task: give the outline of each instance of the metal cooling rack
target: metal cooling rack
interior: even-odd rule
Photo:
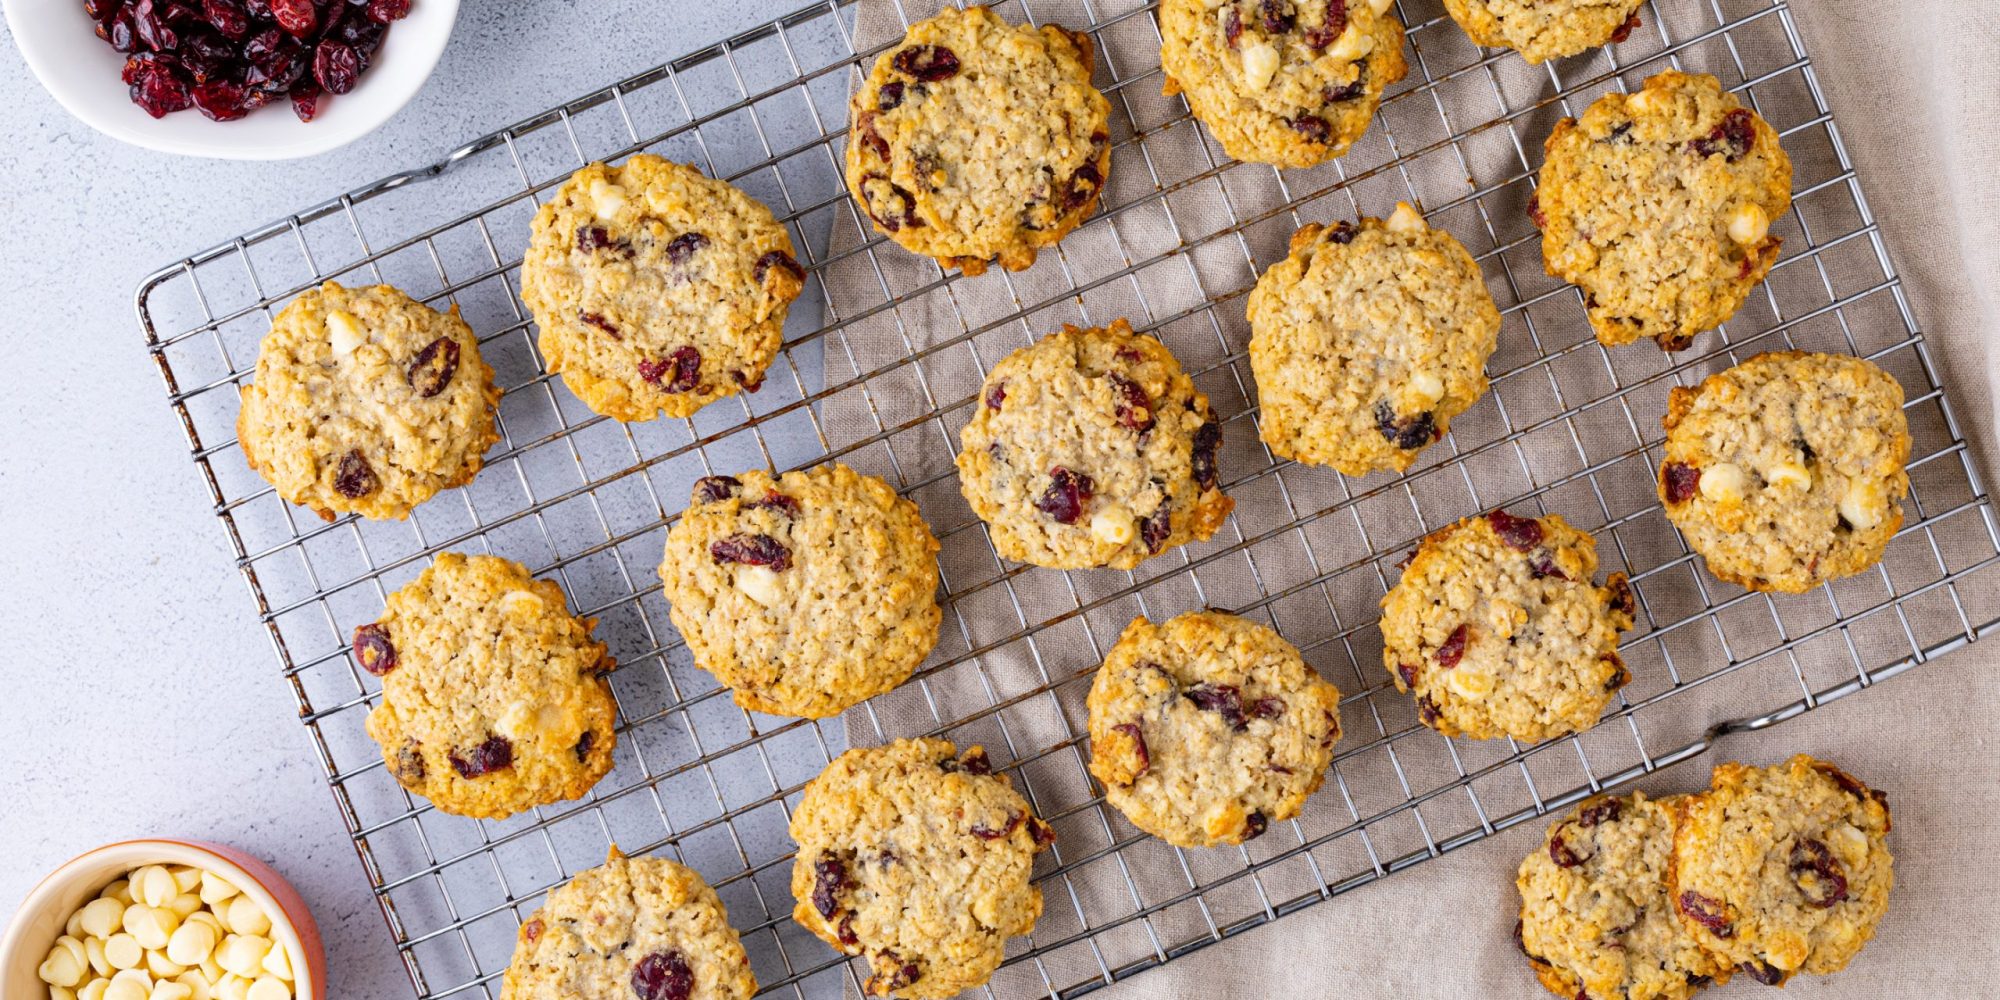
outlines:
[[[881,242],[856,215],[838,180],[847,88],[901,25],[928,12],[827,0],[469,143],[437,162],[312,207],[161,269],[138,290],[138,318],[417,994],[496,997],[519,919],[612,843],[690,863],[721,891],[767,992],[819,997],[859,988],[852,966],[790,922],[788,814],[801,785],[845,746],[928,732],[986,745],[1062,837],[1038,869],[1047,910],[985,994],[1075,996],[1697,754],[1724,732],[1761,728],[1874,684],[1994,629],[2000,533],[1786,4],[1772,0],[1654,0],[1638,33],[1612,50],[1541,67],[1471,45],[1432,0],[1400,0],[1413,66],[1363,140],[1339,163],[1285,174],[1221,157],[1176,99],[1161,98],[1156,20],[1138,0],[1009,0],[1009,20],[1060,19],[1097,39],[1099,84],[1113,101],[1116,168],[1102,211],[1028,272],[960,278]],[[771,204],[791,227],[811,274],[766,387],[681,420],[624,425],[593,416],[540,370],[515,273],[537,201],[579,164],[644,148],[697,163]],[[751,716],[694,667],[667,622],[654,573],[662,538],[696,476],[758,465],[790,469],[834,458],[886,477],[919,502],[944,544],[946,637],[914,681],[837,721]],[[1714,72],[1778,127],[1798,166],[1794,211],[1775,225],[1786,251],[1767,283],[1726,327],[1671,358],[1645,345],[1605,352],[1591,338],[1576,291],[1544,276],[1535,232],[1523,217],[1542,138],[1557,117],[1667,66]],[[361,724],[377,689],[347,658],[345,637],[441,549],[493,550],[555,577],[613,647],[620,721],[616,768],[587,798],[488,823],[442,815],[394,785]],[[1061,573],[1001,563],[958,496],[949,453],[981,372],[1003,353],[1066,321],[1103,323],[1122,314],[1169,343],[1227,418],[1223,477],[1239,508],[1216,539],[1165,554],[1133,572]],[[1475,252],[1506,318],[1489,394],[1408,475],[1357,479],[1277,461],[1257,444],[1241,298],[1301,221],[1382,214],[1406,197]],[[1708,578],[1664,519],[1651,493],[1665,393],[1763,349],[1795,346],[1863,354],[1903,381],[1915,443],[1907,522],[1880,567],[1803,596],[1751,594]],[[238,396],[274,310],[322,279],[392,282],[435,305],[459,305],[503,384],[502,440],[477,481],[427,503],[407,522],[315,521],[281,502],[244,465],[232,432]],[[1102,652],[1134,613],[1158,618],[1208,604],[1271,622],[1348,694],[1332,778],[1303,814],[1240,849],[1179,852],[1139,834],[1099,800],[1084,767],[1082,698]],[[1420,724],[1379,666],[1375,606],[1405,548],[1449,520],[1501,505],[1557,512],[1597,534],[1606,569],[1630,573],[1641,609],[1623,652],[1636,678],[1590,732],[1540,745],[1444,740]]]

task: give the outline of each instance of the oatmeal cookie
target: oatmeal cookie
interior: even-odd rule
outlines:
[[[513,957],[505,975],[501,1000],[749,1000],[758,989],[748,958],[717,894],[696,872],[664,858],[626,858],[613,846],[604,865],[584,871],[558,889],[520,927]]]
[[[1669,352],[1689,347],[1696,335],[1730,318],[1771,269],[1783,241],[1769,233],[1771,223],[1789,210],[1792,168],[1774,129],[1709,76],[1667,71],[1650,78],[1638,94],[1605,94],[1578,119],[1560,120],[1549,138],[1531,213],[1540,229],[1547,272],[1581,287],[1598,341],[1615,347],[1648,336]]]
[[[851,100],[851,126],[846,151],[846,183],[853,197],[881,232],[905,248],[973,276],[995,261],[1010,271],[1032,265],[1040,248],[1053,246],[1094,210],[1110,170],[1109,101],[1089,83],[1094,57],[1090,36],[1053,25],[1012,27],[985,6],[946,10],[911,27],[901,45],[883,54]]]
[[[1429,227],[1411,205],[1401,202],[1389,219],[1305,226],[1292,237],[1290,255],[1266,271],[1249,297],[1250,359],[1260,398],[1262,439],[1276,455],[1327,466],[1357,477],[1379,469],[1404,470],[1488,389],[1484,366],[1495,347],[1501,319],[1473,257],[1446,231]]]
[[[1639,12],[1646,0],[1445,0],[1446,10],[1477,45],[1515,49],[1530,65],[1581,53],[1611,43],[1622,42],[1641,24]]]
[[[1616,651],[1620,633],[1633,625],[1634,599],[1623,574],[1612,573],[1601,588],[1591,582],[1598,565],[1594,539],[1555,515],[1529,519],[1497,511],[1458,522],[1424,538],[1397,584],[1381,600],[1385,664],[1399,690],[1416,694],[1421,721],[1444,734],[1484,739],[1507,736],[1532,743],[1589,728],[1630,675]]]
[[[521,270],[521,294],[541,332],[538,343],[548,365],[591,410],[626,422],[688,416],[715,399],[760,388],[767,367],[779,349],[787,306],[802,290],[805,273],[795,259],[788,233],[765,206],[726,182],[704,177],[696,168],[640,153],[619,166],[590,163],[557,188],[537,212]]]
[[[425,796],[444,812],[479,818],[502,818],[535,806],[583,796],[613,765],[615,706],[605,676],[615,663],[589,634],[596,621],[570,615],[558,584],[532,578],[520,564],[497,557],[446,552],[414,580],[389,596],[381,619],[354,629],[351,649],[357,666],[381,678],[381,700],[366,719],[366,731],[380,746],[390,774],[406,789]]]
[[[1192,111],[1232,158],[1303,169],[1342,155],[1369,126],[1386,88],[1406,75],[1403,26],[1390,11],[1394,0],[1162,0],[1159,12],[1166,94],[1184,93]]]
[[[1292,818],[1320,785],[1340,734],[1338,690],[1307,665],[1293,646],[1267,627],[1233,615],[1205,610],[1184,614],[1157,625],[1140,616],[1128,626],[1095,677],[1088,699],[1092,773],[1105,787],[1107,800],[1139,828],[1179,847],[1198,847],[1240,843],[1265,832],[1270,823]]]
[[[672,620],[687,642],[696,664],[733,689],[738,705],[760,712],[816,718],[828,716],[902,684],[935,645],[942,613],[935,602],[938,544],[913,503],[878,479],[835,464],[773,477],[761,470],[697,480],[689,508],[668,535],[660,573]]]
[[[1585,801],[1549,829],[1540,845],[1519,866],[1517,885],[1522,901],[1516,938],[1544,986],[1565,1000],[1582,997],[1628,1000],[1685,1000],[1706,985],[1728,981],[1731,965],[1704,947],[1677,920],[1665,883],[1680,795],[1656,800],[1636,791],[1624,797],[1598,796]]]
[[[1878,366],[1856,357],[1798,352],[1765,353],[1705,380],[1698,390],[1673,388],[1663,422],[1667,435],[1658,488],[1667,514],[1716,577],[1751,589],[1797,593],[1876,564],[1903,521],[1901,502],[1910,489],[1905,466],[1911,446],[1900,385]]]
[[[1801,754],[1780,765],[1757,769],[1729,761],[1714,768],[1710,791],[1685,798],[1680,808],[1668,878],[1669,894],[1684,925],[1704,946],[1726,957],[1745,974],[1768,985],[1780,985],[1798,970],[1822,974],[1840,971],[1865,945],[1885,912],[1893,881],[1893,859],[1885,843],[1892,824],[1884,795],[1828,763]]]
[[[254,382],[243,389],[236,432],[249,466],[268,480],[284,500],[307,507],[329,522],[339,513],[398,520],[441,490],[469,483],[483,466],[484,452],[499,438],[494,417],[499,396],[491,370],[481,359],[477,339],[454,305],[447,314],[436,312],[389,285],[350,289],[330,281],[301,295],[280,312],[260,347]]]
[[[1213,536],[1234,504],[1220,492],[1217,459],[1222,430],[1206,399],[1159,340],[1135,333],[1122,318],[1107,328],[1065,328],[1007,356],[987,374],[971,421],[962,429],[957,464],[962,492],[976,515],[987,523],[995,548],[1005,558],[1053,568],[1132,567],[1164,549]]]
[[[1031,881],[1034,858],[1056,837],[1002,775],[994,775],[983,749],[975,745],[961,755],[948,739],[901,739],[884,746],[846,751],[807,786],[789,824],[791,836],[799,844],[791,879],[796,922],[845,954],[865,956],[873,971],[866,983],[867,995],[925,999],[950,997],[986,982],[1001,963],[1007,939],[1030,932],[1042,909],[1042,892]]]

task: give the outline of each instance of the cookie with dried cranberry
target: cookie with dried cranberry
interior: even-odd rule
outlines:
[[[816,718],[829,716],[903,683],[935,645],[942,613],[935,601],[938,544],[914,504],[881,480],[835,464],[773,477],[761,470],[698,480],[689,507],[668,534],[660,573],[673,622],[686,640],[696,664],[732,688],[738,705],[760,712]]]
[[[1778,986],[1799,970],[1823,975],[1839,971],[1863,948],[1886,911],[1893,880],[1893,858],[1885,843],[1892,824],[1885,796],[1832,764],[1800,754],[1779,765],[1756,769],[1732,761],[1715,766],[1709,791],[1686,798],[1679,809],[1667,887],[1680,920],[1697,939],[1758,982]]]
[[[1002,961],[1007,939],[1030,932],[1042,910],[1042,895],[1031,879],[1035,856],[1054,842],[1055,835],[1002,775],[993,774],[985,751],[976,745],[961,754],[949,740],[925,737],[845,752],[806,786],[789,826],[798,847],[791,880],[797,923],[844,953],[864,957],[872,970],[864,986],[868,995],[941,1000],[985,983]]]
[[[1592,104],[1580,119],[1561,119],[1545,143],[1546,157],[1530,212],[1541,231],[1546,270],[1582,288],[1590,321],[1600,342],[1615,347],[1647,336],[1668,352],[1685,349],[1698,334],[1727,320],[1765,278],[1778,256],[1782,240],[1770,234],[1771,223],[1789,210],[1792,167],[1775,130],[1710,76],[1667,71],[1650,78],[1637,94],[1609,93]]]
[[[780,346],[788,304],[802,291],[804,275],[786,230],[765,206],[730,184],[654,155],[640,153],[618,166],[590,163],[557,188],[536,214],[521,271],[521,293],[540,330],[539,346],[547,364],[591,410],[626,422],[689,416],[707,403],[742,391],[756,392]]]
[[[1298,461],[1329,465],[1349,476],[1406,468],[1488,389],[1484,365],[1494,349],[1502,320],[1473,258],[1447,231],[1430,227],[1410,204],[1401,202],[1387,221],[1364,217],[1359,224],[1307,225],[1293,235],[1290,255],[1264,272],[1249,298],[1250,358],[1260,397],[1262,438],[1275,454]]]
[[[1404,27],[1391,12],[1392,0],[1163,0],[1159,12],[1166,94],[1183,93],[1193,113],[1233,158],[1299,169],[1343,155],[1370,124],[1385,89],[1405,76]]]
[[[556,582],[532,578],[523,566],[500,557],[445,552],[415,579],[389,596],[382,617],[353,631],[352,652],[356,666],[380,678],[382,696],[365,721],[367,732],[381,748],[389,772],[404,788],[428,798],[441,811],[478,818],[500,818],[537,806],[583,796],[613,765],[615,706],[605,675],[615,666],[604,645],[590,636],[596,620],[572,615]]]
[[[970,422],[961,429],[957,460],[961,489],[974,513],[986,522],[994,545],[1001,557],[1052,568],[1131,567],[1167,548],[1212,537],[1234,504],[1220,492],[1216,457],[1222,430],[1206,399],[1159,340],[1135,333],[1122,318],[1107,328],[1065,328],[1005,357],[987,374]]]
[[[483,466],[484,452],[499,438],[494,417],[499,396],[491,370],[481,359],[477,339],[454,307],[440,314],[387,284],[352,289],[330,281],[301,295],[278,314],[261,344],[253,383],[243,389],[236,431],[247,461],[286,501],[308,507],[327,521],[344,512],[371,518],[406,518],[411,509],[443,490],[469,483]]]
[[[1293,818],[1319,787],[1340,734],[1339,691],[1306,664],[1295,648],[1271,629],[1231,614],[1206,611],[1182,614],[1158,625],[1141,616],[1128,626],[1099,669],[1087,699],[1092,750],[1090,770],[1105,787],[1106,800],[1142,830],[1180,847],[1235,845],[1264,833],[1270,824]]]
[[[513,956],[505,976],[500,1000],[748,1000],[758,991],[747,955],[718,895],[695,871],[662,857],[627,858],[613,845],[605,864],[582,872],[550,895],[520,926]]]
[[[1663,422],[1667,434],[1658,487],[1668,517],[1717,578],[1754,590],[1798,593],[1876,564],[1903,521],[1901,502],[1910,489],[1905,465],[1911,446],[1900,384],[1875,364],[1853,356],[1772,351],[1705,379],[1698,389],[1673,388]]]
[[[1680,795],[1655,800],[1638,791],[1626,796],[1598,796],[1587,800],[1549,828],[1539,846],[1521,862],[1516,880],[1521,899],[1517,939],[1544,987],[1566,1000],[1583,997],[1641,1000],[1685,1000],[1704,986],[1729,980],[1732,965],[1701,945],[1676,919],[1665,885]]]
[[[1506,736],[1531,743],[1590,728],[1629,674],[1617,652],[1620,633],[1633,626],[1634,598],[1623,574],[1612,573],[1602,587],[1592,582],[1598,566],[1594,539],[1556,514],[1534,519],[1498,511],[1461,520],[1424,538],[1399,579],[1381,601],[1384,662],[1398,689],[1416,695],[1421,721],[1447,736],[1464,735],[1480,740]]]
[[[1530,64],[1573,55],[1625,40],[1640,24],[1639,12],[1646,0],[1444,0],[1447,12],[1477,45],[1515,49]]]
[[[848,190],[879,232],[912,252],[935,258],[941,266],[977,276],[993,261],[1012,271],[1030,267],[1041,249],[1055,244],[1094,211],[1110,171],[1109,102],[1090,82],[1094,53],[1090,37],[1052,24],[1012,26],[983,5],[960,9],[953,7],[911,26],[901,44],[883,53],[852,98],[845,171]]]

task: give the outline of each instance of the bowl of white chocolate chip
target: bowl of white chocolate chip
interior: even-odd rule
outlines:
[[[213,844],[165,839],[122,842],[99,848],[67,862],[32,891],[0,941],[0,995],[13,1000],[319,1000],[326,997],[323,946],[304,900],[268,865],[236,850]]]

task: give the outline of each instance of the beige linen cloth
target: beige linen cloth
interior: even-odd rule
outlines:
[[[962,279],[886,243],[862,250],[864,222],[838,221],[828,267],[827,384],[870,376],[826,402],[826,434],[850,464],[908,485],[941,537],[950,605],[940,650],[918,682],[848,714],[857,745],[938,729],[1013,762],[1062,838],[1032,961],[1010,964],[992,984],[998,996],[1045,994],[1185,944],[1533,804],[1529,782],[1549,795],[1606,775],[1690,742],[1710,723],[1769,710],[1852,675],[1854,656],[1874,666],[1908,654],[1903,623],[1927,645],[1952,631],[1953,609],[1935,602],[1768,656],[1774,638],[1826,625],[1812,598],[1744,602],[1663,642],[1630,649],[1637,700],[1737,658],[1747,666],[1592,730],[1577,749],[1558,746],[1478,779],[1478,806],[1458,790],[1305,852],[1298,846],[1505,757],[1509,749],[1415,733],[1406,700],[1384,684],[1372,615],[1398,552],[1431,527],[1504,501],[1557,512],[1597,530],[1607,567],[1633,571],[1656,629],[1733,596],[1688,561],[1650,501],[1651,455],[1617,456],[1658,438],[1664,391],[1783,341],[1760,333],[1781,325],[1799,347],[1874,353],[1906,337],[1892,293],[1869,294],[1835,317],[1813,310],[1883,280],[1865,233],[1780,273],[1728,328],[1735,358],[1709,333],[1688,354],[1714,356],[1662,382],[1666,361],[1647,344],[1599,356],[1574,296],[1546,277],[1522,208],[1550,124],[1618,84],[1602,54],[1555,64],[1572,100],[1513,116],[1510,128],[1479,124],[1555,96],[1559,81],[1507,53],[1487,64],[1432,0],[1403,0],[1419,60],[1367,135],[1341,163],[1286,173],[1228,163],[1160,87],[1155,20],[1137,0],[1008,0],[997,8],[1011,21],[1100,26],[1097,82],[1111,89],[1116,147],[1108,216],[1091,220],[1027,272]],[[1815,60],[1810,78],[1795,67],[1785,25],[1765,0],[1655,0],[1618,58],[1629,86],[1669,64],[1657,53],[1752,89],[1798,164],[1799,214],[1820,242],[1864,228],[1809,98],[1822,86],[1981,472],[1994,471],[1988,332],[2000,328],[2000,200],[1995,181],[2000,3],[1812,0],[1790,10]],[[1417,468],[1434,470],[1454,447],[1468,457],[1400,486],[1389,475],[1348,482],[1324,469],[1278,468],[1256,442],[1242,295],[1300,222],[1386,214],[1413,195],[1476,254],[1509,318],[1489,372],[1514,372]],[[1056,573],[1000,563],[960,497],[950,458],[982,373],[1006,353],[1067,322],[1099,326],[1123,315],[1166,341],[1227,419],[1224,469],[1238,512],[1218,538],[1125,572]],[[1085,767],[1083,699],[1092,669],[1132,615],[1161,618],[1202,605],[1242,609],[1277,628],[1350,697],[1340,764],[1304,814],[1240,850],[1174,852],[1097,807]],[[1765,732],[1727,736],[1709,753],[1636,782],[1657,793],[1698,789],[1722,756],[1770,763],[1800,750],[1836,760],[1892,795],[1899,883],[1874,945],[1842,975],[1793,982],[1790,996],[1978,996],[2000,975],[2000,768],[1987,734],[2000,697],[1987,647],[1977,645]],[[1545,996],[1512,946],[1513,870],[1550,820],[1539,818],[1103,989],[1108,997]],[[863,50],[889,43],[938,0],[865,0],[854,30]],[[1887,564],[1910,586],[1936,577],[1935,554],[1908,538]],[[1973,621],[2000,614],[1991,571],[1960,588]],[[1974,512],[1940,535],[1942,548],[1992,552]],[[1934,405],[1911,408],[1920,457],[1947,445]],[[1564,422],[1559,413],[1609,391],[1607,363],[1629,395]],[[1916,395],[1924,380],[1910,349],[1881,357]],[[1924,466],[1940,482],[1964,475],[1949,452]],[[1858,583],[1840,599],[1868,608],[1885,596]],[[1787,257],[1806,244],[1797,222],[1786,220]],[[1247,863],[1283,856],[1255,879],[1235,876]],[[1716,18],[1751,20],[1721,37]],[[1932,505],[1964,498],[1942,484]],[[1119,919],[1158,906],[1146,923]]]

